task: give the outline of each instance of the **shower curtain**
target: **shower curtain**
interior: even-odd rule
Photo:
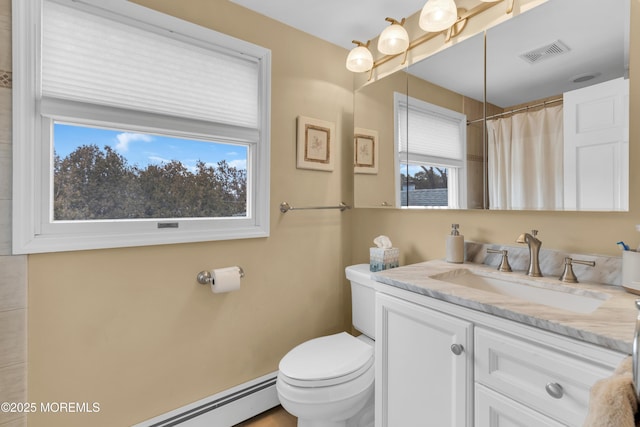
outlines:
[[[511,116],[487,121],[488,143],[488,171],[489,203],[490,209],[510,209],[553,210],[563,208],[563,123],[562,104],[533,111],[525,111]]]

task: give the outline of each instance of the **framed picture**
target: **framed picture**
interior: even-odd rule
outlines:
[[[297,168],[318,170],[325,171],[333,171],[334,166],[335,148],[335,127],[334,123],[302,116],[297,117]]]
[[[377,131],[360,128],[354,128],[354,173],[374,174],[378,174],[378,133]]]

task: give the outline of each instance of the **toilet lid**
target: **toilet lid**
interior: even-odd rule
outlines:
[[[301,381],[321,381],[335,379],[343,377],[351,377],[352,373],[366,369],[372,364],[374,351],[372,346],[342,331],[342,333],[318,338],[302,343],[293,349],[282,358],[279,365],[280,372],[290,379]]]

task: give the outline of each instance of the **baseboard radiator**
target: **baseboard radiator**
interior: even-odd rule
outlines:
[[[230,427],[274,407],[279,405],[276,389],[276,383],[277,371],[196,402],[166,413],[154,418],[135,425],[134,427],[170,427],[174,426],[185,427]]]

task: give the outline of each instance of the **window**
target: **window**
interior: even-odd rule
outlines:
[[[153,11],[124,0],[115,0],[105,4],[98,0],[27,0],[14,3],[14,51],[20,52],[14,65],[14,254],[242,238],[265,237],[269,232],[269,136],[270,54],[268,50]]]
[[[465,165],[466,151],[466,115],[437,106],[399,93],[395,93],[396,136],[397,156],[396,162],[398,195],[395,205],[403,207],[425,207],[466,208],[466,169]]]

